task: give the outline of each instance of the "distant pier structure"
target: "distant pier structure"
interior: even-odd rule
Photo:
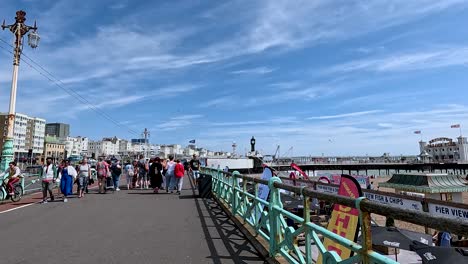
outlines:
[[[467,175],[468,169],[468,163],[415,163],[395,162],[379,163],[381,162],[364,163],[366,162],[358,163],[306,163],[298,162],[295,158],[291,161],[297,162],[300,168],[305,171],[310,175],[315,175],[315,171],[335,171],[343,173],[341,174],[372,175],[377,176],[388,175],[395,173],[407,173],[411,172],[428,173],[442,173],[463,175]],[[287,171],[291,170],[290,163],[282,163],[278,164],[273,164],[272,167],[277,170],[282,171]]]

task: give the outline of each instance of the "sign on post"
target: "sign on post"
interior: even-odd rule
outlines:
[[[357,240],[359,224],[359,210],[351,207],[335,204],[333,210],[327,229],[340,236],[356,242]],[[338,192],[337,194],[355,199],[362,196],[362,192],[359,184],[356,179],[348,175],[342,175]],[[347,259],[351,256],[352,252],[351,250],[343,246],[328,238],[325,238],[323,243],[326,250],[329,251],[335,251],[343,260]],[[322,264],[322,255],[319,255],[317,262],[318,264]]]

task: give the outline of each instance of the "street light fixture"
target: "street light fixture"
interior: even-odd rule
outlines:
[[[8,29],[15,35],[14,55],[13,64],[13,72],[11,90],[8,119],[7,136],[3,145],[2,158],[0,165],[0,170],[2,171],[6,170],[8,163],[12,161],[14,152],[13,148],[14,138],[14,124],[15,118],[16,98],[18,74],[18,70],[23,43],[23,38],[28,32],[32,30],[28,35],[28,44],[32,49],[37,48],[40,38],[36,31],[37,31],[36,21],[33,26],[28,26],[25,24],[26,18],[26,12],[22,10],[16,11],[15,23],[10,25],[6,25],[4,20],[1,26],[3,30]]]

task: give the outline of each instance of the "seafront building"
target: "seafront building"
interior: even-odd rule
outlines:
[[[65,138],[60,139],[66,144],[65,151],[67,158],[71,156],[87,156],[88,152],[89,139],[86,137],[80,137],[82,136],[75,137],[71,137],[69,136]]]
[[[15,158],[19,158],[19,159],[28,157],[28,152],[34,157],[42,154],[44,149],[45,128],[46,120],[41,118],[34,117],[30,117],[24,114],[16,113],[14,123],[14,146]],[[8,113],[0,113],[0,131],[4,132],[0,134],[0,149],[3,149],[3,145],[7,136],[7,129]]]
[[[66,144],[60,139],[54,136],[47,136],[45,137],[44,148],[44,153],[43,158],[52,158],[54,162],[62,160],[65,156],[65,152]],[[42,159],[40,160],[44,160],[46,159]]]
[[[56,138],[66,138],[70,136],[70,126],[69,124],[59,123],[47,123],[46,126],[45,131],[46,135],[58,137]]]
[[[423,141],[419,141],[420,153],[420,157],[423,162],[468,162],[468,142],[466,137],[461,136],[454,140],[450,138],[444,137],[435,138],[427,142]]]

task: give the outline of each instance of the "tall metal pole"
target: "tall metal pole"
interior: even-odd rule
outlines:
[[[14,157],[14,127],[16,103],[16,99],[18,75],[19,65],[22,48],[22,39],[25,34],[30,30],[37,30],[36,24],[32,27],[24,24],[25,20],[26,12],[21,10],[16,12],[15,23],[11,25],[6,26],[3,20],[2,29],[9,29],[15,36],[14,56],[13,63],[13,72],[11,90],[9,106],[9,111],[7,125],[7,136],[4,143],[2,153],[2,159],[0,165],[0,171],[6,170],[8,166],[8,163],[12,161]],[[38,35],[37,37],[36,41],[33,45],[29,43],[33,48],[37,47],[39,39]]]
[[[145,148],[144,153],[145,158],[147,158],[147,154],[149,146],[148,145],[148,138],[150,134],[150,133],[146,127],[143,133],[145,142],[144,144]]]

